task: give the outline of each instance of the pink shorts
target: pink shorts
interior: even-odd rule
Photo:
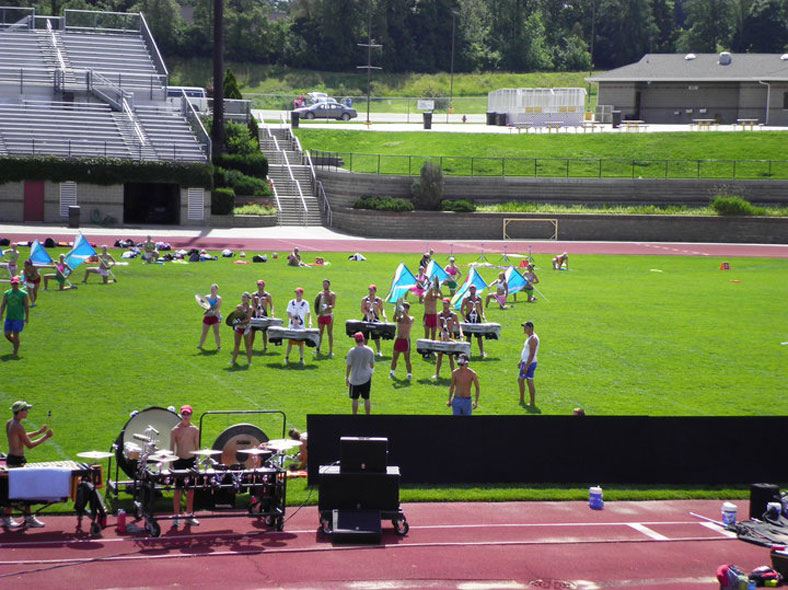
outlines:
[[[318,325],[329,325],[332,323],[333,319],[333,315],[328,315],[324,316],[318,316],[317,321]]]
[[[424,326],[428,328],[437,328],[438,324],[438,314],[424,314]]]
[[[219,322],[219,318],[216,316],[204,316],[203,319],[203,324],[208,326],[216,324]]]
[[[408,352],[410,349],[410,343],[409,339],[401,338],[397,338],[394,343],[393,348],[394,352]]]

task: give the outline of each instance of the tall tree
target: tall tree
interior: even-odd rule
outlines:
[[[746,8],[741,28],[736,34],[733,45],[737,51],[747,51],[765,53],[781,52],[788,48],[788,2],[784,0],[751,0]]]
[[[736,0],[685,0],[687,30],[683,40],[683,49],[696,52],[716,52],[730,47],[731,38],[735,29]]]
[[[596,13],[597,26],[596,41],[594,49],[594,66],[603,69],[616,67],[637,61],[645,54],[651,51],[658,33],[650,3],[639,0],[600,0]]]

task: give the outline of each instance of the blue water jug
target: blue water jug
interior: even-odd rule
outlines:
[[[589,506],[591,509],[600,510],[604,508],[603,491],[601,487],[597,486],[589,487]]]

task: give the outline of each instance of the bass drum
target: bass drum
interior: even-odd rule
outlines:
[[[124,452],[125,443],[141,444],[133,438],[133,434],[143,434],[148,425],[159,431],[157,449],[169,450],[171,430],[180,422],[180,417],[175,413],[167,409],[159,407],[149,407],[133,415],[127,422],[117,438],[115,445],[115,457],[118,465],[127,476],[135,478],[138,461],[127,458]]]
[[[219,435],[213,445],[213,450],[222,450],[221,463],[226,466],[241,465],[245,468],[254,468],[254,456],[237,452],[241,449],[248,449],[256,447],[270,439],[259,427],[249,424],[237,424],[226,429]]]

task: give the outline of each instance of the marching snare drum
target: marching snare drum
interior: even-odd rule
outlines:
[[[396,332],[396,324],[392,323],[360,321],[356,320],[346,320],[346,333],[348,337],[353,337],[355,333],[360,332],[364,334],[365,339],[374,338],[381,338],[384,340],[394,340]]]
[[[283,326],[283,318],[260,317],[250,319],[250,324],[252,327],[266,329],[272,327],[279,327]]]
[[[501,327],[500,324],[494,323],[472,323],[460,322],[459,324],[462,328],[464,334],[466,335],[470,334],[484,336],[485,339],[499,339]],[[454,335],[459,336],[459,327],[455,323]]]
[[[423,339],[419,339],[416,346],[417,352],[423,355],[433,352],[440,352],[455,355],[464,354],[470,358],[470,343],[461,341],[443,341]]]

